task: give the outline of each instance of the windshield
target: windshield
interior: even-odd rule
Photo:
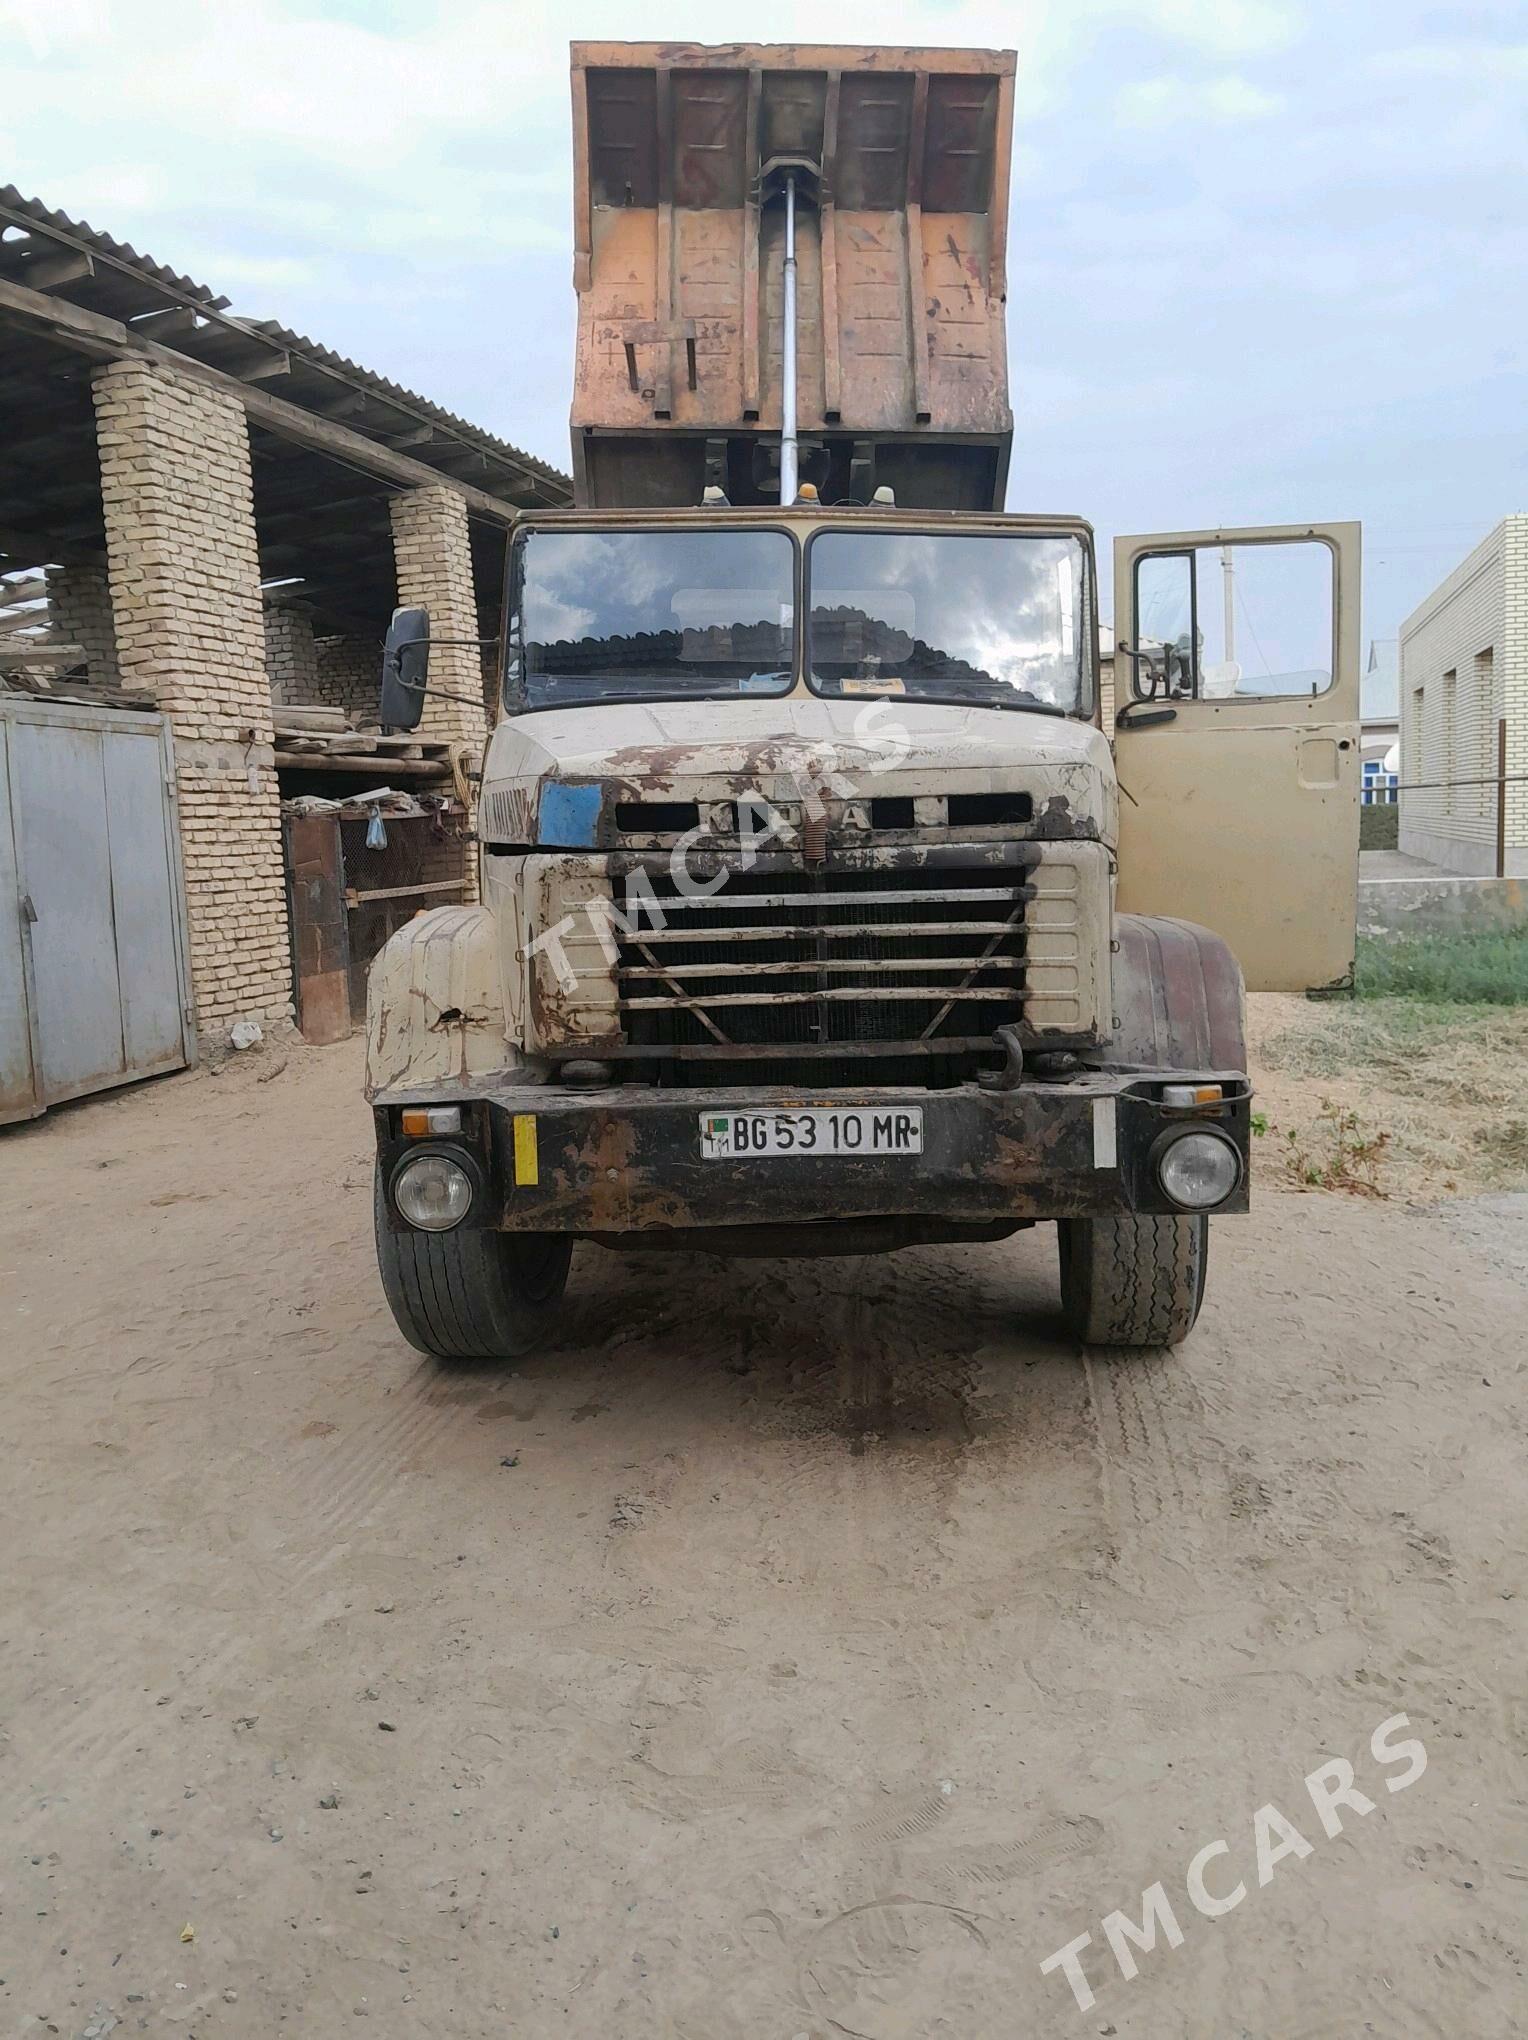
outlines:
[[[809,546],[809,684],[825,695],[881,695],[1069,712],[1086,707],[1086,554],[1078,538],[1031,535],[902,534],[884,531],[820,531]]]
[[[794,544],[786,532],[737,530],[553,531],[531,529],[517,537],[514,585],[518,591],[508,644],[507,689],[523,706],[542,708],[601,701],[787,693],[792,685],[795,635]]]

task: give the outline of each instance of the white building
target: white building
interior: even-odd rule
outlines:
[[[1467,875],[1491,875],[1496,869],[1497,787],[1479,782],[1497,773],[1498,721],[1507,721],[1507,774],[1528,774],[1528,514],[1507,516],[1403,623],[1398,637],[1402,783],[1452,781],[1452,785],[1400,794],[1399,845],[1403,851]],[[1528,784],[1507,785],[1505,874],[1528,877]]]
[[[1399,778],[1398,639],[1372,639],[1366,669],[1362,679],[1360,735],[1363,803],[1391,803],[1397,798],[1394,789]]]

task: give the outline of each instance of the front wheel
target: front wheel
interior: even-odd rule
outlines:
[[[1195,1324],[1203,1297],[1207,1265],[1208,1219],[1204,1216],[1163,1216],[1123,1213],[1058,1221],[1062,1307],[1067,1328],[1081,1343],[1121,1347],[1161,1347],[1180,1343]]]
[[[386,1297],[401,1334],[418,1350],[446,1360],[522,1357],[542,1343],[551,1328],[568,1281],[572,1242],[565,1234],[504,1234],[495,1230],[399,1231],[390,1227],[379,1166],[374,1187],[374,1223],[379,1269]]]

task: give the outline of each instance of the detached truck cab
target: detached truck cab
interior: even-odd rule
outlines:
[[[1356,881],[1358,537],[1353,525],[1181,533],[1116,543],[1117,717],[1104,731],[1092,531],[1078,519],[1000,513],[1007,444],[1000,278],[1011,58],[1002,53],[687,50],[669,45],[575,49],[581,317],[575,448],[585,508],[522,516],[509,538],[499,715],[478,794],[480,903],[424,913],[392,938],[372,968],[367,1073],[378,1141],[376,1232],[384,1288],[404,1336],[442,1358],[523,1354],[547,1335],[578,1239],[612,1248],[827,1255],[1001,1237],[1041,1220],[1058,1223],[1062,1309],[1083,1342],[1170,1345],[1192,1328],[1204,1289],[1209,1215],[1247,1211],[1250,1145],[1242,986],[1303,990],[1341,984],[1351,969]],[[385,655],[383,721],[414,725],[427,687],[428,618],[398,611]],[[976,314],[928,297],[945,242]],[[601,360],[617,370],[605,423],[590,415]],[[862,328],[879,304],[901,340],[869,349]],[[862,257],[866,274],[857,315],[843,310],[844,274]],[[797,327],[813,335],[802,433]],[[911,189],[943,193],[934,235]]]

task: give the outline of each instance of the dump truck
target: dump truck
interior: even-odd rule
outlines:
[[[418,915],[383,948],[370,975],[367,1082],[377,1141],[375,1216],[381,1280],[403,1336],[441,1359],[526,1354],[551,1337],[575,1245],[792,1257],[995,1240],[1043,1222],[1057,1227],[1061,1313],[1077,1341],[1105,1347],[1170,1346],[1189,1333],[1204,1295],[1210,1218],[1247,1213],[1252,1154],[1243,988],[1323,992],[1350,982],[1356,914],[1359,529],[1348,522],[1169,531],[1114,542],[1112,701],[1102,673],[1093,529],[1076,514],[1010,513],[1005,259],[1014,54],[926,49],[580,44],[573,49],[576,508],[520,514],[509,536],[496,720],[477,798],[479,900]],[[400,608],[384,648],[382,721],[414,727],[428,688],[429,616]]]

